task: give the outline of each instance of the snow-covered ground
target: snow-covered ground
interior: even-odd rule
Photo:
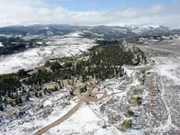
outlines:
[[[9,124],[1,126],[0,127],[0,135],[13,135],[11,134],[18,135],[31,135],[35,132],[36,132],[40,129],[50,124],[60,118],[73,108],[76,103],[77,102],[71,101],[70,102],[65,98],[62,97],[69,95],[68,94],[67,92],[65,93],[56,94],[51,97],[47,99],[43,99],[37,102],[35,102],[33,103],[33,107],[31,106],[29,110],[26,110],[26,113],[30,114],[29,116],[27,115],[23,118],[21,119],[17,119],[12,121],[6,122]],[[37,106],[41,105],[41,104],[45,105],[39,111],[39,107]],[[26,105],[28,106],[23,108],[29,108],[30,105]],[[6,114],[10,117],[12,116],[10,114]],[[19,112],[17,111],[19,110],[15,111],[13,112],[15,113]]]
[[[45,60],[47,60],[51,58],[56,58],[68,56],[72,56],[87,51],[87,49],[88,49],[96,45],[94,40],[89,39],[85,38],[81,38],[77,35],[80,33],[72,33],[74,34],[70,34],[65,37],[59,36],[49,37],[48,40],[46,39],[47,42],[50,43],[49,45],[44,47],[40,47],[32,49],[22,52],[6,56],[0,58],[0,74],[4,74],[13,72],[17,72],[18,70],[23,68],[26,69],[30,69],[44,64]]]
[[[180,114],[179,110],[180,106],[180,86],[179,88],[180,82],[180,58],[178,57],[157,57],[153,59],[156,61],[156,65],[154,71],[156,73],[156,77],[155,82],[157,86],[157,91],[155,97],[156,101],[155,102],[156,121],[161,121],[159,126],[154,126],[152,130],[151,128],[144,129],[144,132],[148,134],[158,134],[156,135],[165,134],[170,135],[172,134],[177,135],[175,134],[179,135],[180,131]]]
[[[114,92],[115,94],[104,99],[100,101],[86,104],[85,102],[81,104],[78,110],[72,114],[72,116],[67,119],[60,124],[51,128],[43,135],[70,135],[74,134],[81,135],[142,135],[147,134],[158,135],[165,134],[169,135],[173,134],[177,135],[180,131],[180,119],[179,108],[180,100],[178,95],[180,94],[178,83],[179,85],[179,72],[180,68],[179,58],[155,58],[156,64],[150,70],[146,72],[145,78],[146,82],[144,86],[140,84],[139,76],[142,76],[142,66],[134,68],[124,67],[125,71],[126,71],[128,76],[116,79],[107,80],[101,84],[103,88],[97,92],[101,93],[105,91],[110,95]],[[77,96],[69,101],[65,99],[57,102],[52,102],[56,100],[63,95],[57,95],[43,102],[44,106],[52,106],[52,111],[47,117],[43,118],[46,113],[44,109],[42,113],[37,113],[36,118],[35,120],[20,125],[12,130],[8,130],[0,134],[7,135],[14,133],[15,135],[22,134],[31,135],[44,127],[45,127],[54,122],[58,119],[63,117],[67,113],[75,106],[78,104]],[[136,129],[128,129],[125,131],[122,130],[122,125],[123,121],[128,119],[132,119],[133,125]],[[141,106],[135,105],[135,106],[128,103],[131,98],[136,96],[140,96],[143,100]],[[126,115],[128,110],[132,110],[138,117],[127,117]],[[133,91],[138,87],[144,91],[140,94],[134,96]],[[146,73],[150,71],[150,76]],[[151,115],[154,111],[155,116]],[[155,96],[151,95],[155,92]],[[69,105],[65,104],[69,102]]]
[[[93,103],[88,103],[90,104],[83,103],[75,113],[68,119],[59,125],[52,128],[43,135],[60,135],[58,134],[65,135],[70,135],[74,134],[81,135],[140,135],[143,133],[142,132],[135,130],[130,130],[126,132],[124,132],[118,129],[119,127],[120,129],[120,123],[123,119],[121,117],[123,114],[125,110],[121,111],[115,110],[120,107],[119,104],[116,104],[117,102],[120,103],[122,98],[125,96],[130,89],[126,89],[127,82],[125,77],[120,79],[115,79],[107,80],[103,83],[104,87],[100,92],[107,91],[109,96],[111,93],[115,92],[116,93],[121,92],[115,96],[115,102],[114,100],[114,96],[111,96],[101,101]],[[105,108],[105,113],[103,113],[102,108],[107,105],[107,111]],[[116,118],[117,123],[111,123],[116,117],[117,115],[117,120]],[[128,73],[132,73],[129,76],[133,74],[134,73],[130,71],[132,70],[128,70]],[[111,104],[112,98],[115,105],[112,106],[112,102]],[[136,84],[132,83],[133,86],[138,84]]]
[[[104,124],[104,120],[100,118],[92,108],[85,104],[83,104],[74,115],[64,122],[58,126],[55,127],[51,129],[46,133],[43,135],[60,135],[58,134],[65,135],[75,135],[73,134],[82,135],[124,135],[124,133],[123,133],[113,126],[109,126],[105,128],[103,128]]]
[[[60,124],[51,128],[43,135],[70,135],[74,134],[81,135],[151,135],[179,135],[180,131],[180,115],[179,111],[180,105],[180,57],[154,57],[155,64],[143,66],[132,67],[124,66],[127,76],[120,78],[107,80],[101,84],[102,88],[101,90],[95,92],[103,93],[105,90],[109,96],[101,101],[89,103],[82,103],[77,111],[72,114],[73,115]],[[30,135],[47,126],[62,117],[78,104],[77,96],[69,100],[63,99],[56,102],[52,102],[64,95],[59,94],[46,100],[43,102],[44,106],[50,106],[51,113],[46,116],[47,114],[45,110],[41,113],[37,113],[36,119],[13,128],[7,129],[6,133],[1,131],[0,135],[7,135],[12,134],[16,135],[23,134]],[[89,41],[88,44],[94,44],[91,40],[78,38],[66,38],[69,40],[73,41],[67,45],[65,37],[60,40],[54,40],[56,37],[51,41],[55,44],[47,47],[49,48],[53,47],[58,48],[64,44],[64,49],[65,48],[69,45],[69,48],[77,45],[79,40],[84,40]],[[133,124],[134,129],[130,129],[122,130],[122,125],[123,121],[131,119]],[[135,97],[142,97],[142,105],[133,105],[128,102]],[[138,117],[128,116],[127,115],[128,110],[132,110]],[[134,90],[141,89],[143,93],[134,94]],[[53,57],[59,56],[58,52],[54,50]],[[145,79],[144,85],[140,83],[143,75]],[[62,52],[67,56],[69,49],[65,49],[68,52]],[[73,50],[73,53],[80,53],[77,51]],[[147,69],[144,73],[141,70]],[[50,57],[46,53],[45,57]],[[17,126],[17,123],[13,124]]]
[[[110,124],[108,124],[111,119],[110,120],[108,119],[109,115],[108,111],[107,114],[103,115],[100,110],[100,107],[101,109],[103,104],[99,103],[101,102],[104,103],[109,102],[110,104],[111,97],[108,98],[103,100],[96,103],[90,103],[89,105],[85,103],[85,102],[81,104],[78,110],[69,118],[63,122],[59,125],[52,128],[44,134],[47,135],[60,135],[58,134],[65,135],[75,134],[82,135],[92,135],[90,134],[97,135],[120,135],[125,134],[116,128],[116,125]],[[45,127],[52,123],[58,119],[61,118],[73,108],[78,102],[77,97],[74,98],[69,101],[65,98],[58,101],[58,98],[62,97],[65,93],[63,95],[59,94],[56,95],[47,99],[48,100],[43,100],[42,104],[43,103],[45,108],[40,110],[32,116],[36,119],[34,120],[30,120],[30,121],[23,124],[18,125],[17,123],[21,121],[26,121],[26,118],[21,120],[16,120],[10,124],[6,126],[2,126],[1,128],[6,129],[6,132],[1,132],[0,135],[8,135],[13,133],[14,135],[18,135],[21,133],[22,135],[26,134],[27,135],[31,135],[44,127]],[[129,90],[125,90],[126,84],[130,81],[126,81],[126,78],[120,78],[116,80],[115,79],[109,80],[108,80],[101,85],[106,86],[100,91],[98,92],[110,91],[108,95],[114,92],[121,92],[124,90],[126,91],[125,92],[121,94],[118,96],[123,97]],[[128,135],[132,134],[130,132],[125,133]],[[45,111],[49,109],[51,113],[48,114],[49,111]],[[113,113],[110,115],[112,116],[115,114]],[[132,73],[130,70],[127,72]],[[132,132],[136,134],[137,130],[136,132]],[[66,104],[69,103],[71,104]]]

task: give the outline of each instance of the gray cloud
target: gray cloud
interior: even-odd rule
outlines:
[[[171,5],[166,7],[161,5],[155,5],[151,7],[143,9],[125,7],[121,9],[116,10],[96,11],[78,12],[70,11],[60,6],[51,6],[43,0],[0,0],[0,26],[16,25],[20,25],[43,24],[61,24],[84,25],[139,25],[137,26],[153,24],[155,25],[157,24],[164,25],[174,27],[180,27],[180,2],[177,2]]]

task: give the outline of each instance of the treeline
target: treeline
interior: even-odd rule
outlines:
[[[17,89],[21,87],[21,83],[17,75],[15,74],[7,74],[9,75],[4,75],[0,76],[0,97],[3,96],[8,95],[6,96],[11,97],[12,93],[17,91]],[[0,102],[2,99],[3,98],[0,98]]]
[[[3,46],[1,47],[0,48],[0,56],[2,55],[6,55],[14,53],[23,51],[27,49],[27,48],[31,48],[37,46],[36,42],[38,42],[34,39],[32,39],[28,41],[23,40],[22,38],[16,37],[0,37],[0,42],[1,42]]]
[[[80,58],[68,59],[61,59],[50,62],[51,61],[47,61],[45,65],[46,69],[51,69],[51,73],[49,70],[40,70],[36,73],[32,74],[29,78],[23,81],[27,85],[47,83],[51,81],[55,81],[59,80],[70,79],[74,77],[82,77],[83,81],[87,81],[90,78],[95,78],[99,80],[103,80],[109,78],[121,76],[124,74],[122,67],[124,64],[133,65],[137,65],[141,62],[140,58],[142,54],[144,58],[145,57],[141,50],[131,50],[126,48],[122,45],[122,41],[98,41],[100,45],[101,46],[96,46],[88,51],[90,52],[81,56],[81,60],[78,59]],[[136,53],[139,57],[135,59],[135,58]]]
[[[121,41],[112,41],[106,40],[108,41],[97,41],[100,46],[96,46],[89,50],[89,52],[76,57],[66,58],[62,58],[51,60],[46,62],[44,66],[37,69],[33,71],[28,71],[20,70],[17,74],[4,75],[0,77],[0,102],[3,102],[2,97],[6,96],[10,97],[19,90],[24,91],[24,86],[28,86],[31,91],[37,91],[42,89],[43,84],[51,82],[57,82],[61,86],[62,80],[69,79],[73,79],[75,78],[80,79],[85,82],[93,78],[97,80],[97,81],[101,81],[115,77],[119,77],[124,75],[125,73],[122,67],[124,64],[131,65],[137,65],[146,59],[144,53],[139,49],[134,47],[130,49],[123,46]],[[20,98],[18,97],[12,97],[15,98]]]

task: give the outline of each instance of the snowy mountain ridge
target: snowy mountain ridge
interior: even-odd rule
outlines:
[[[11,35],[45,35],[65,35],[73,32],[80,31],[90,31],[93,33],[103,34],[106,37],[130,37],[135,36],[139,34],[156,33],[160,33],[167,32],[171,30],[169,27],[158,25],[153,25],[137,26],[133,25],[115,26],[107,26],[103,25],[97,26],[81,26],[63,25],[58,25],[52,24],[50,25],[40,25],[22,26],[14,26],[4,27],[0,28],[0,34]]]

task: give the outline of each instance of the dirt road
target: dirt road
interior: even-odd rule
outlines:
[[[34,134],[35,135],[43,135],[41,134],[45,133],[52,128],[60,124],[66,120],[74,114],[78,109],[81,105],[82,103],[87,102],[97,102],[111,96],[121,93],[122,92],[113,93],[109,95],[108,95],[106,91],[100,94],[104,94],[101,97],[97,98],[97,94],[99,93],[92,93],[94,88],[97,86],[94,86],[90,92],[86,93],[88,94],[82,95],[81,94],[79,89],[76,90],[76,94],[79,99],[79,101],[76,106],[75,106],[65,115],[56,121],[49,125],[43,128]],[[129,83],[131,84],[133,82],[133,78],[132,74],[135,72],[132,72],[130,76],[131,77]]]
[[[34,134],[35,135],[41,135],[46,132],[53,127],[58,125],[62,123],[62,122],[66,120],[70,117],[76,112],[83,102],[83,100],[80,100],[77,105],[72,108],[68,113],[61,118],[57,120],[51,124],[46,127],[43,128]]]

